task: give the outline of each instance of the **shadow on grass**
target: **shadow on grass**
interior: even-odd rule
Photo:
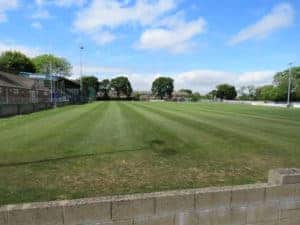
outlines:
[[[177,154],[178,152],[178,150],[174,148],[168,146],[165,141],[159,139],[155,139],[149,142],[149,143],[151,147],[159,156],[166,157],[172,156]]]
[[[97,153],[89,153],[77,155],[66,156],[54,158],[36,160],[34,161],[15,162],[9,163],[4,163],[0,164],[0,168],[11,167],[22,166],[27,165],[42,164],[40,163],[56,162],[66,160],[70,160],[74,159],[91,157],[105,155],[111,155],[121,153],[130,152],[145,151],[149,148],[145,147],[139,147],[141,148],[113,151]],[[167,157],[170,156],[178,154],[178,150],[167,146],[165,141],[157,139],[156,139],[149,142],[150,148],[152,150],[156,153],[163,157]]]
[[[143,148],[139,148],[130,150],[122,150],[110,152],[92,153],[83,154],[79,155],[67,156],[54,158],[37,160],[33,161],[18,162],[12,163],[8,163],[0,164],[0,168],[9,167],[21,166],[34,164],[38,164],[52,162],[56,162],[66,160],[70,160],[74,159],[91,157],[105,155],[111,155],[120,153],[131,152],[144,151],[146,150],[144,146]]]

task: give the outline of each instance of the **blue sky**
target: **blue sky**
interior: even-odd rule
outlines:
[[[218,84],[226,82],[239,86],[251,84],[262,85],[271,82],[274,72],[284,69],[290,61],[300,65],[300,30],[298,12],[300,8],[300,1],[254,0],[249,1],[231,0],[220,1],[216,0],[205,1],[199,0],[0,0],[0,52],[10,49],[22,51],[30,56],[46,53],[52,53],[67,58],[73,65],[73,77],[78,77],[79,69],[79,47],[81,43],[86,47],[83,54],[84,74],[98,75],[99,79],[108,78],[122,74],[128,76],[137,90],[146,90],[150,88],[152,80],[158,76],[173,76],[176,88],[189,88],[205,93]]]

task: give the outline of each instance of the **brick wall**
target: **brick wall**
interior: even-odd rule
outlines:
[[[210,188],[165,192],[96,198],[54,202],[25,204],[4,206],[0,208],[0,224],[3,225],[281,225],[300,225],[300,169],[281,169],[270,172],[269,183],[265,184],[248,185],[216,188]]]

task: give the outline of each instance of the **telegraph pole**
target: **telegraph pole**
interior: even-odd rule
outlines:
[[[288,64],[289,66],[289,70],[288,85],[288,90],[287,103],[287,107],[290,107],[291,105],[291,91],[292,75],[292,67],[293,63],[292,62]]]

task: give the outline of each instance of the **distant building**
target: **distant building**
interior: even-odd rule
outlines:
[[[0,71],[0,104],[26,104],[30,103],[49,102],[50,100],[50,93],[49,89],[39,82],[33,79]]]
[[[134,95],[137,95],[140,101],[149,101],[155,99],[155,98],[152,94],[152,92],[148,91],[138,91],[134,93],[136,94]]]
[[[34,80],[38,83],[48,88],[52,94],[52,101],[55,102],[69,102],[74,103],[79,102],[81,98],[80,95],[80,82],[74,81],[62,76],[41,74],[23,73],[20,74],[20,75]]]
[[[187,92],[178,91],[177,92],[173,92],[171,100],[173,101],[182,102],[186,101],[190,101],[190,94],[186,93]]]
[[[80,91],[80,86],[79,82],[73,81],[61,76],[52,76],[40,74],[20,73],[20,75],[16,75],[0,71],[0,104],[17,104],[40,103],[53,103],[68,102],[73,103],[80,102],[81,98]]]

